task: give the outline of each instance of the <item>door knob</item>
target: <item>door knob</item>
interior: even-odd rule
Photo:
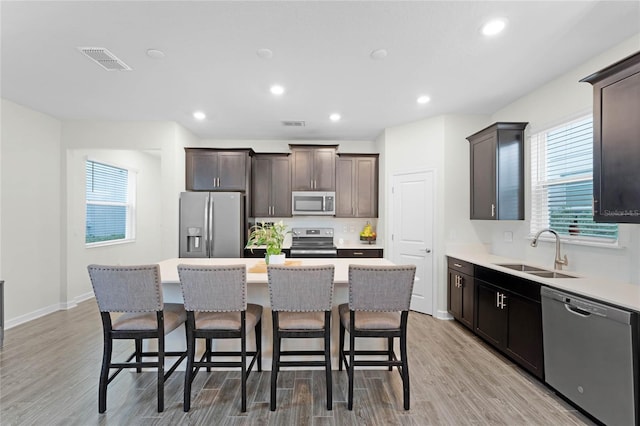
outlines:
[[[431,253],[431,249],[428,248],[426,249],[425,250],[426,253]]]

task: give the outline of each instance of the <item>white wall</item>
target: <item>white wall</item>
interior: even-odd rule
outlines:
[[[391,199],[390,194],[393,174],[427,170],[435,171],[434,230],[434,266],[435,316],[446,317],[446,279],[445,249],[447,244],[476,244],[482,241],[469,222],[469,146],[466,137],[489,124],[489,117],[476,115],[464,116],[445,115],[427,119],[401,126],[385,129],[384,140],[385,160],[383,166],[385,170],[385,196]],[[379,220],[385,224],[385,246],[390,257],[391,239],[391,203],[384,203],[384,213]]]
[[[64,306],[65,301],[61,296],[61,260],[64,255],[61,250],[61,209],[60,200],[62,176],[61,169],[61,122],[50,117],[6,100],[2,100],[2,147],[0,183],[1,189],[2,218],[0,226],[2,230],[0,270],[5,281],[5,317],[9,327],[16,318],[30,319],[59,309]]]
[[[592,86],[579,80],[640,50],[640,34],[639,34],[541,87],[492,115],[492,122],[501,121],[529,121],[526,131],[526,136],[577,116],[592,111]],[[640,249],[639,245],[640,225],[619,225],[619,238],[622,249],[609,249],[570,244],[563,244],[563,251],[569,258],[568,270],[595,276],[601,276],[611,279],[640,284]],[[554,244],[542,241],[537,248],[530,247],[529,233],[530,217],[529,188],[530,182],[529,159],[529,141],[526,137],[525,213],[525,221],[493,222],[489,221],[472,221],[477,234],[490,238],[491,249],[494,253],[527,260],[552,267],[555,250]],[[504,232],[513,232],[513,242],[504,242]]]
[[[86,267],[90,264],[142,264],[153,263],[163,258],[162,253],[162,195],[158,185],[161,180],[160,154],[151,154],[141,151],[111,150],[88,150],[74,149],[67,151],[67,260],[67,283],[68,299],[77,302],[93,296],[92,290]],[[87,248],[85,244],[85,163],[87,158],[93,160],[136,171],[136,186],[135,242]]]
[[[156,190],[160,191],[162,202],[161,214],[163,227],[172,226],[174,221],[177,225],[177,202],[179,193],[184,187],[184,146],[188,146],[198,140],[194,135],[175,123],[171,122],[116,122],[87,120],[85,121],[64,121],[63,126],[63,149],[71,150],[78,149],[82,150],[93,149],[143,151],[153,152],[159,156],[161,167],[161,177]],[[162,239],[162,256],[166,257],[177,254],[177,236]]]
[[[9,327],[56,310],[68,308],[92,294],[86,268],[88,263],[150,263],[177,254],[177,201],[179,192],[184,188],[184,146],[194,145],[196,138],[176,123],[134,122],[61,121],[2,99],[1,203],[3,207],[0,227],[2,256],[0,270],[6,283],[6,304],[5,317]],[[95,159],[138,169],[138,205],[137,238],[135,243],[88,249],[84,245],[84,161],[87,155]]]

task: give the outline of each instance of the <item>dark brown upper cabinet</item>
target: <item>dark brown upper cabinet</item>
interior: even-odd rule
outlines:
[[[252,217],[289,217],[292,215],[291,204],[291,171],[289,154],[257,154],[253,157],[252,178]]]
[[[185,148],[186,162],[186,190],[191,191],[248,191],[250,182],[250,157],[254,152],[249,149],[241,149],[235,150],[204,148]]]
[[[486,220],[524,220],[524,130],[528,122],[498,122],[466,138],[470,143],[470,177],[471,181],[470,202],[470,218]]]
[[[360,217],[373,218],[378,217],[378,154],[339,154],[336,163],[336,217]]]
[[[593,189],[594,221],[599,222],[630,223],[640,223],[640,51],[612,65],[581,80],[593,84],[593,129],[594,133],[593,168]]]
[[[291,151],[292,170],[291,177],[291,189],[294,191],[302,191],[306,190],[317,191],[335,191],[335,175],[336,153],[337,145],[324,145],[320,146],[310,145],[290,145]]]

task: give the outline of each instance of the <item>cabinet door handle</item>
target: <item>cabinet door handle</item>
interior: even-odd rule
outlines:
[[[500,293],[498,292],[496,292],[496,307],[499,308],[500,308]]]
[[[353,252],[353,255],[364,255],[364,253],[362,252]]]
[[[462,267],[462,265],[458,263],[454,263],[454,266],[460,268]]]
[[[505,294],[502,294],[501,297],[501,309],[503,309],[507,306],[505,302],[505,301],[507,298]]]
[[[459,276],[459,287],[462,288],[464,287],[464,278],[463,276]]]
[[[495,204],[492,203],[491,208],[491,217],[495,217]]]

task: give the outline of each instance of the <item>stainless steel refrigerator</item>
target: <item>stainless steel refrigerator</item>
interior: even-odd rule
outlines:
[[[241,258],[244,246],[245,227],[244,200],[245,194],[238,192],[184,192],[180,194],[179,243],[179,257],[184,258]]]

